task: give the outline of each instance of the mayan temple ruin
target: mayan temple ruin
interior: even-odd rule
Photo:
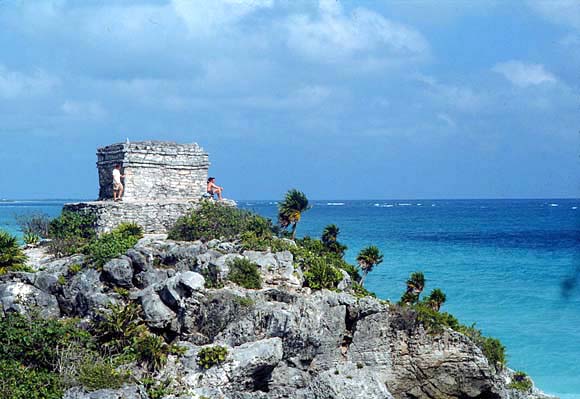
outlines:
[[[97,201],[67,204],[63,208],[68,211],[93,213],[96,218],[96,229],[100,233],[109,231],[123,222],[134,222],[142,226],[146,233],[165,233],[180,216],[197,205],[206,190],[209,162],[208,154],[197,144],[179,144],[171,142],[150,141],[114,144],[97,149],[97,165],[99,180],[99,196]],[[125,177],[123,182],[125,189],[122,202],[113,202],[113,182],[112,171],[116,164],[120,164]]]

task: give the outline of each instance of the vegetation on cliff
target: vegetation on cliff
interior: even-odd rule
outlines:
[[[107,288],[121,300],[94,315],[90,324],[82,326],[75,320],[44,320],[34,315],[30,318],[10,313],[0,321],[0,358],[0,371],[7,381],[0,385],[0,396],[12,399],[24,398],[24,392],[34,391],[37,397],[58,398],[67,387],[82,386],[89,390],[118,387],[129,381],[137,382],[148,389],[151,398],[162,397],[169,392],[170,381],[153,378],[153,373],[164,367],[170,354],[182,354],[184,349],[171,344],[174,333],[146,326],[143,306],[130,299],[129,290],[117,286]],[[384,256],[376,245],[363,248],[357,257],[358,268],[343,259],[347,247],[339,242],[340,228],[332,224],[324,228],[319,239],[310,237],[288,240],[287,236],[296,234],[296,226],[308,205],[308,199],[290,191],[285,198],[300,197],[300,201],[291,200],[279,210],[287,218],[275,226],[270,220],[251,212],[223,206],[208,201],[178,220],[169,235],[171,239],[181,241],[202,241],[205,249],[214,245],[208,242],[214,239],[233,248],[231,261],[227,264],[227,277],[221,280],[220,274],[197,270],[205,275],[205,288],[219,288],[230,282],[247,289],[260,289],[266,284],[260,266],[246,257],[243,251],[289,251],[300,282],[312,290],[345,290],[357,297],[375,296],[363,287],[365,276],[383,261]],[[73,252],[81,252],[87,255],[84,265],[72,264],[64,274],[59,276],[59,284],[64,285],[77,274],[90,267],[100,269],[107,261],[126,253],[143,235],[142,229],[134,224],[123,224],[109,233],[97,237],[94,232],[93,220],[90,216],[64,213],[48,224],[49,235],[56,244],[50,248],[58,256]],[[474,326],[463,326],[452,314],[440,311],[447,298],[442,289],[434,288],[427,297],[421,298],[427,280],[422,272],[414,272],[406,282],[406,288],[398,305],[389,305],[390,312],[403,320],[403,326],[422,327],[428,334],[442,334],[451,329],[463,334],[479,347],[491,366],[499,370],[506,364],[505,349],[497,339],[486,337]],[[0,268],[7,263],[7,254],[11,254],[9,271],[18,270],[25,260],[15,238],[6,236],[4,242],[0,232]],[[196,364],[205,369],[219,365],[228,358],[228,348],[214,345],[205,347],[197,353]],[[246,312],[256,306],[253,297],[237,298],[236,310]],[[515,373],[511,388],[525,390],[531,382],[527,376]],[[126,364],[140,365],[147,374],[135,376],[127,372]],[[164,295],[176,295],[168,288]]]

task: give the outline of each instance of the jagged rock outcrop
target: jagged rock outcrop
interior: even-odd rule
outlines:
[[[302,271],[294,266],[292,255],[289,251],[274,253],[242,250],[236,242],[176,242],[157,237],[143,239],[124,255],[107,263],[100,271],[89,267],[71,271],[71,265],[82,263],[82,256],[43,262],[41,273],[11,273],[0,278],[0,299],[4,311],[26,312],[29,306],[41,306],[46,317],[74,316],[89,319],[108,304],[131,300],[141,304],[143,319],[149,327],[185,349],[183,354],[170,356],[170,361],[157,373],[160,379],[171,377],[174,394],[166,398],[195,398],[260,399],[264,398],[331,399],[363,398],[368,399],[515,398],[516,392],[507,388],[509,374],[495,371],[478,347],[462,334],[449,330],[430,335],[417,320],[397,306],[371,297],[358,298],[344,291],[314,291],[302,287]],[[264,284],[261,290],[250,290],[228,283],[221,289],[207,289],[205,276],[227,278],[230,260],[244,257],[259,265]],[[132,385],[119,390],[84,391],[77,387],[66,392],[65,399],[144,399],[148,396],[141,386]],[[197,355],[205,346],[220,345],[229,348],[225,363],[206,369],[197,364]],[[119,294],[119,289],[128,290],[128,298]],[[14,301],[18,292],[22,301]]]

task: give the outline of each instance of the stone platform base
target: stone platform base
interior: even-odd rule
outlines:
[[[98,234],[109,232],[123,222],[133,222],[143,227],[145,233],[151,234],[158,233],[166,233],[174,224],[178,218],[199,205],[200,201],[196,199],[175,201],[170,200],[162,201],[125,201],[121,202],[105,201],[100,201],[64,204],[64,210],[69,211],[90,213],[96,215],[96,228]]]

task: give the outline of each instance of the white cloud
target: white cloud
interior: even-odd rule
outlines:
[[[442,121],[447,125],[450,127],[456,127],[456,122],[447,114],[443,113],[439,113],[438,115],[437,113],[437,118]]]
[[[492,69],[493,71],[502,75],[513,84],[520,87],[526,87],[543,84],[544,83],[555,83],[557,80],[555,76],[549,72],[545,70],[544,66],[540,64],[532,64],[514,60],[496,64]]]
[[[574,29],[580,29],[580,1],[576,0],[531,0],[527,2],[531,8],[539,14],[553,23],[570,27]]]
[[[477,93],[470,87],[447,84],[440,83],[437,79],[429,76],[419,75],[415,79],[426,85],[428,89],[428,93],[436,103],[445,106],[461,111],[467,112],[471,112],[479,110],[485,105],[487,100],[483,94]]]
[[[0,64],[0,98],[4,98],[8,99],[20,97],[31,97],[48,93],[59,84],[59,79],[50,75],[41,69],[38,69],[30,73],[10,70],[4,66]]]
[[[350,15],[346,15],[339,2],[332,0],[320,0],[318,17],[314,18],[305,14],[291,16],[287,21],[288,39],[288,45],[302,55],[314,60],[324,62],[334,62],[350,58],[361,57],[379,58],[388,61],[407,59],[414,59],[423,57],[428,53],[429,47],[424,37],[417,31],[404,25],[388,20],[379,14],[364,8],[356,8]]]
[[[273,7],[273,0],[218,0],[204,1],[178,0],[173,0],[172,4],[177,15],[183,19],[192,35],[210,35],[220,31],[232,24],[260,9]]]
[[[102,106],[98,102],[92,101],[77,101],[67,100],[62,104],[61,109],[64,113],[72,117],[77,118],[84,118],[99,119],[103,117],[106,113]]]

